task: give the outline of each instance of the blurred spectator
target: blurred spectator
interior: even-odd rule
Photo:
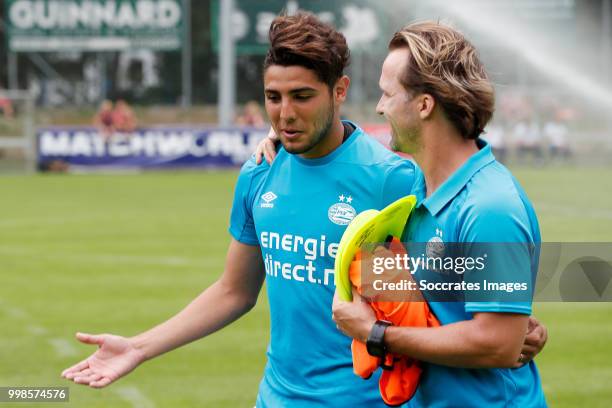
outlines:
[[[504,130],[502,126],[498,125],[491,125],[486,128],[484,135],[481,137],[486,140],[490,145],[494,155],[498,161],[503,162],[505,161],[507,154],[507,145],[504,134]]]
[[[561,116],[558,111],[554,118],[546,123],[543,130],[544,136],[549,144],[549,152],[551,159],[561,158],[564,159],[568,159],[571,153],[567,138],[568,133],[568,129]]]
[[[526,160],[528,154],[529,155],[533,156],[534,163],[538,165],[543,164],[542,137],[540,126],[537,122],[530,117],[528,120],[522,121],[517,124],[514,129],[514,138],[516,142],[520,160]]]
[[[109,100],[104,100],[101,104],[99,109],[94,118],[94,125],[98,130],[104,139],[108,138],[114,133],[115,129],[113,115],[113,103]]]
[[[13,108],[13,104],[10,99],[3,97],[5,96],[0,96],[0,111],[1,109],[3,115],[7,118],[12,118],[15,111]]]
[[[121,132],[133,132],[136,128],[137,124],[135,115],[132,109],[126,101],[122,99],[118,99],[116,103],[114,108],[112,112],[112,119],[115,130]]]
[[[499,125],[488,125],[481,137],[488,142],[491,147],[491,150],[493,150],[493,154],[498,161],[502,162],[506,161],[506,156],[508,153],[508,147],[505,139],[504,132],[504,128]]]
[[[38,164],[38,171],[42,172],[65,173],[69,172],[70,168],[68,163],[62,160],[54,160],[46,162],[42,162]]]
[[[14,109],[11,100],[3,96],[0,91],[0,109],[5,118],[13,118],[14,114]]]
[[[257,127],[265,127],[265,122],[261,107],[256,101],[249,101],[245,106],[242,114],[237,117],[236,122],[239,125]]]

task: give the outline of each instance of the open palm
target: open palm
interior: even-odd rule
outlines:
[[[79,384],[87,385],[94,388],[101,388],[110,384],[135,369],[145,358],[141,351],[137,350],[127,338],[119,336],[107,334],[94,335],[82,333],[77,333],[76,338],[83,343],[98,345],[99,349],[88,358],[67,369],[62,372],[62,377],[73,381]]]

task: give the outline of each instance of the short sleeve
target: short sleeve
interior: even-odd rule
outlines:
[[[382,194],[382,203],[381,208],[383,208],[397,200],[410,194],[415,181],[415,165],[411,161],[404,159],[398,159],[396,164],[389,167],[385,173]]]
[[[252,211],[253,197],[252,191],[256,165],[252,159],[245,163],[241,169],[235,188],[230,220],[229,232],[239,242],[249,245],[259,245],[255,228]]]
[[[531,314],[531,302],[537,267],[537,256],[533,239],[530,232],[529,221],[525,209],[519,199],[497,197],[479,205],[467,205],[466,213],[462,216],[463,222],[459,237],[464,255],[474,259],[484,256],[485,269],[469,273],[463,278],[467,281],[480,283],[480,290],[466,293],[465,312],[494,312]]]

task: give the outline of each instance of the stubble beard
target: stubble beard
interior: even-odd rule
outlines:
[[[325,110],[330,113],[323,117],[321,121],[316,122],[313,136],[312,140],[305,146],[301,148],[288,148],[285,146],[283,146],[288,153],[295,154],[302,154],[306,153],[311,150],[319,144],[325,137],[329,136],[331,129],[333,125],[333,121],[335,114],[335,110],[333,104],[330,103],[330,106]]]
[[[410,129],[406,129],[403,136],[399,138],[397,132],[392,125],[390,145],[391,150],[398,152],[409,154],[414,154],[420,149],[421,145],[420,129],[416,127],[411,127]]]

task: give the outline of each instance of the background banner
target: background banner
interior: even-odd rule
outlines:
[[[70,166],[114,168],[162,168],[185,167],[224,167],[240,165],[248,159],[261,139],[267,135],[268,129],[246,128],[194,128],[190,127],[180,128],[142,128],[130,133],[115,133],[106,136],[95,128],[81,127],[55,127],[37,129],[37,146],[39,167],[55,162],[62,162]]]
[[[130,49],[138,49],[175,50],[180,49],[182,42],[183,18],[183,8],[180,0],[147,0],[143,1],[125,0],[104,1],[52,0],[4,0],[9,49],[13,51],[114,51]]]

